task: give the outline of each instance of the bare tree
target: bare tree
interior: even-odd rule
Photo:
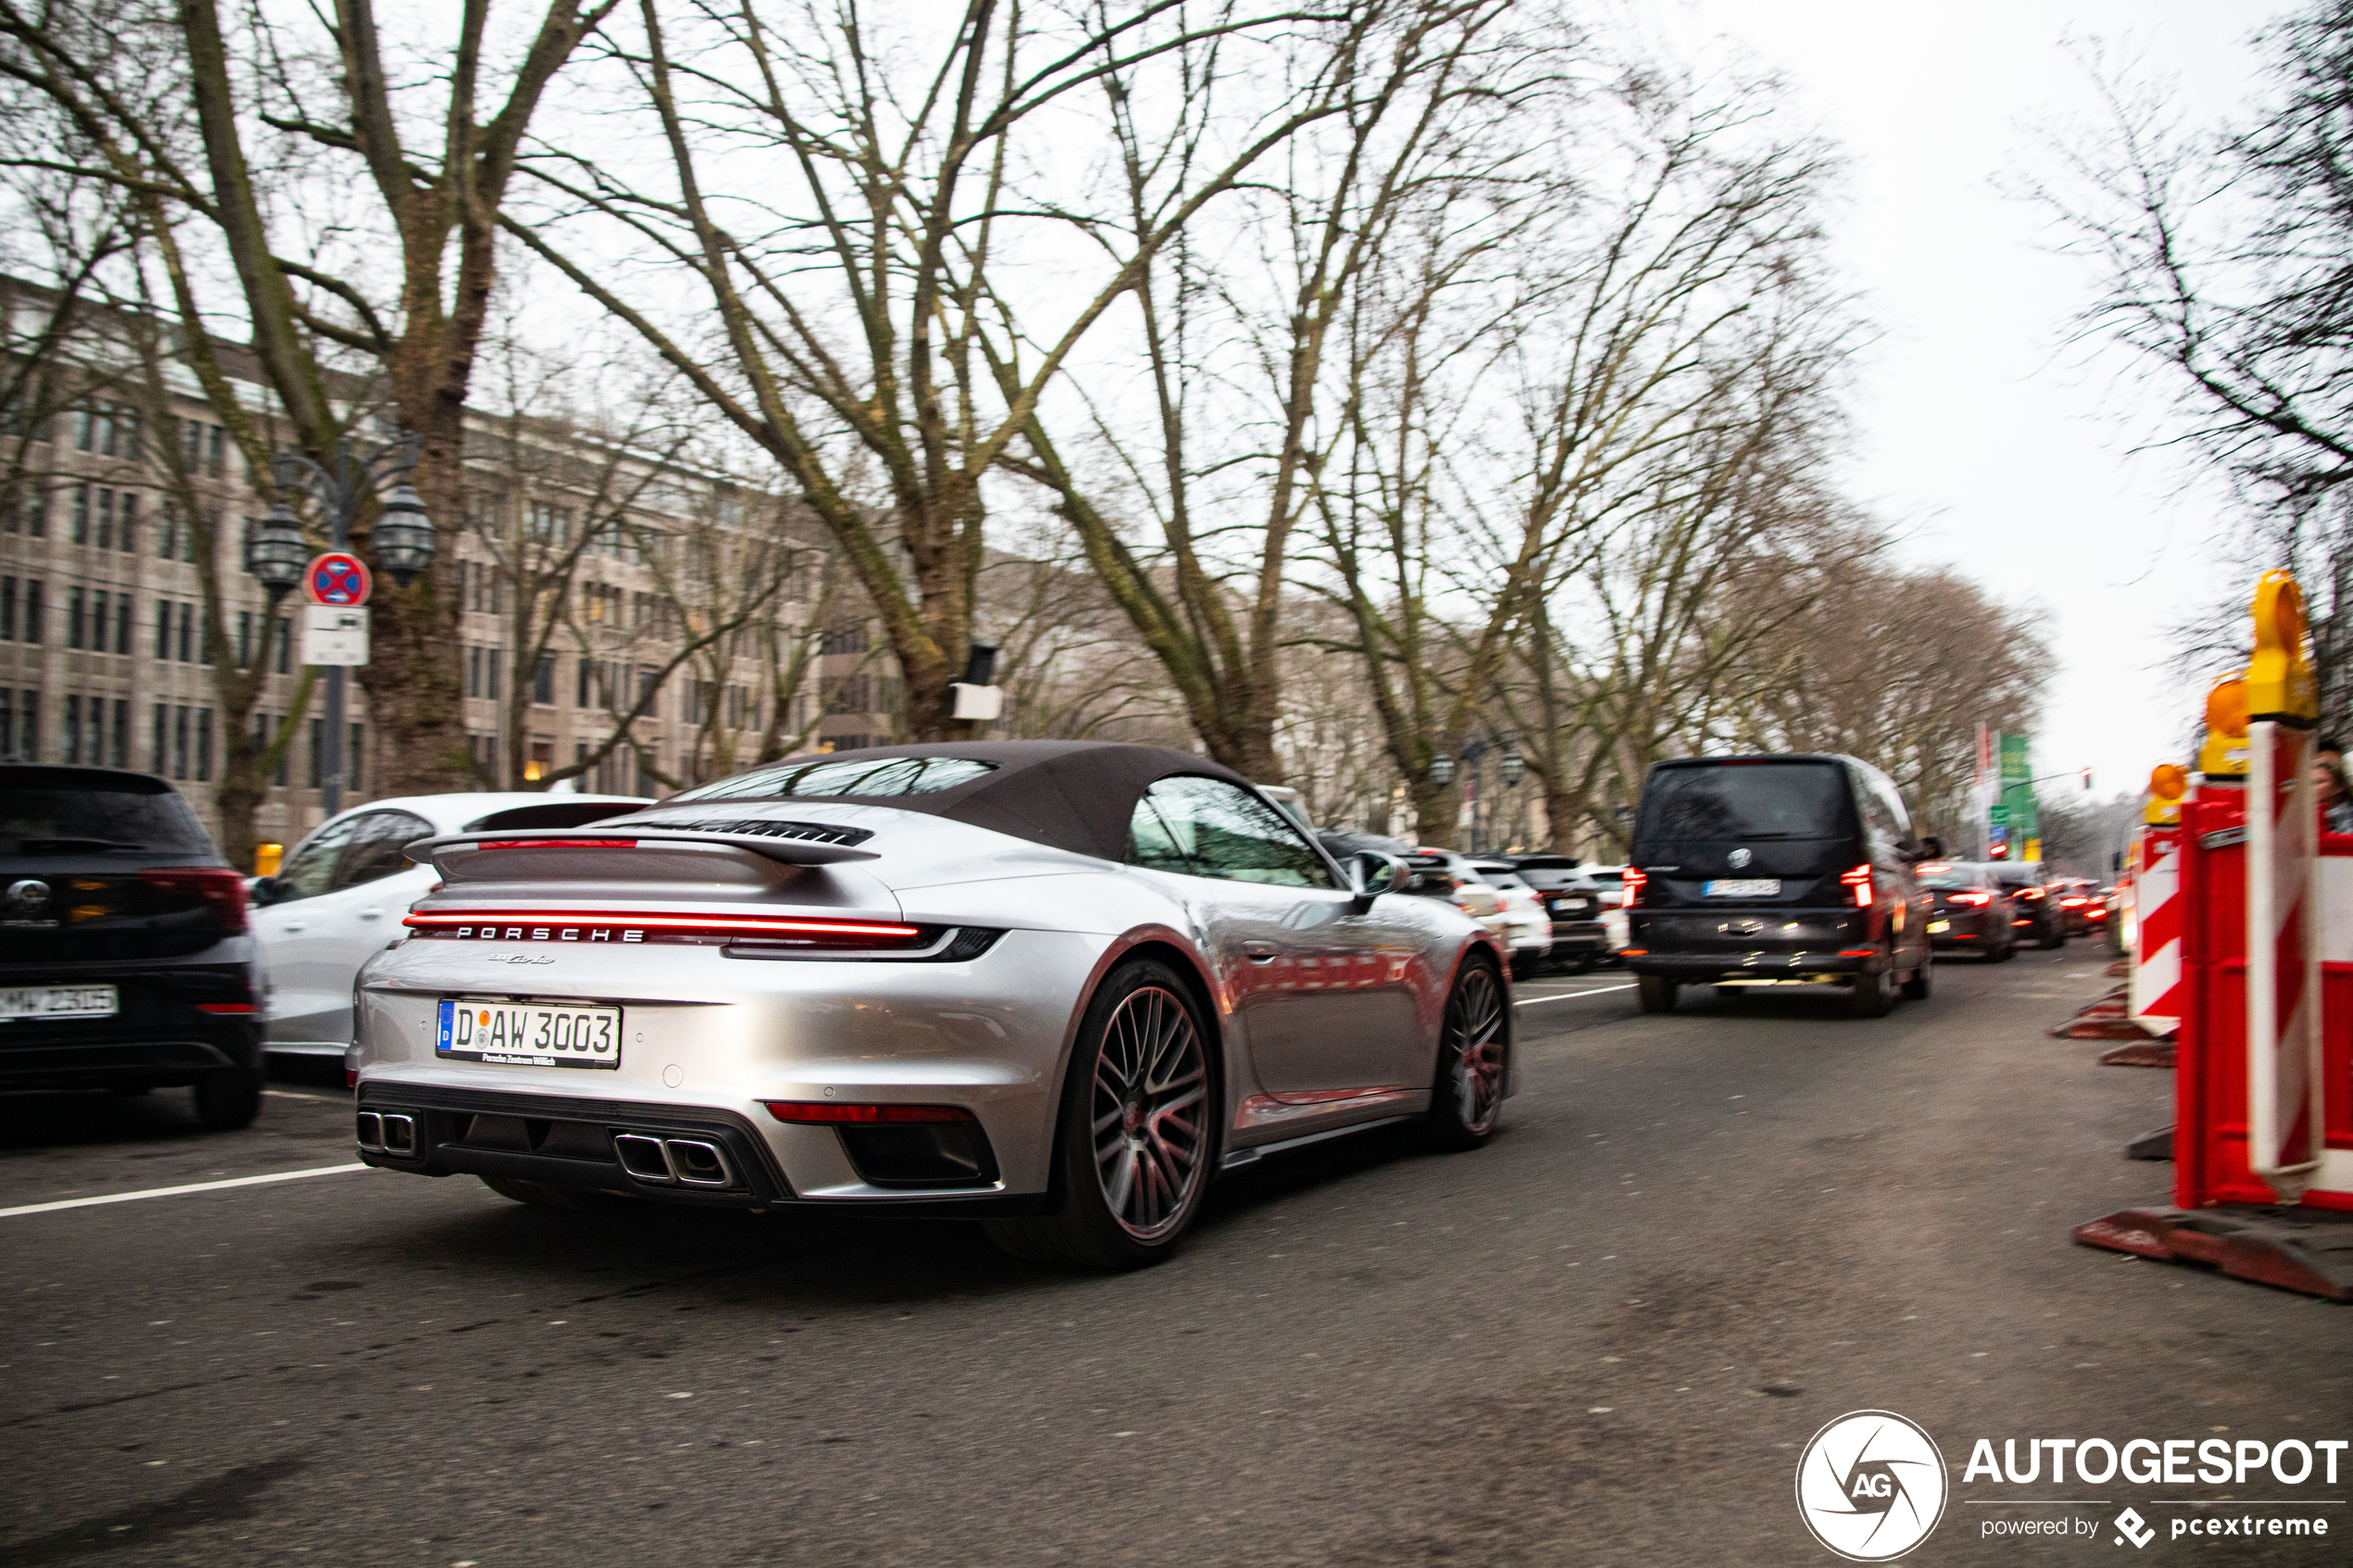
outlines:
[[[454,627],[455,544],[461,519],[466,401],[498,272],[498,217],[524,136],[551,81],[618,0],[551,0],[501,78],[503,51],[488,28],[488,0],[466,0],[431,70],[402,70],[370,0],[339,0],[329,14],[246,11],[225,23],[215,0],[106,0],[69,6],[0,0],[0,76],[45,102],[80,137],[89,156],[65,166],[142,201],[183,323],[207,321],[202,258],[221,258],[263,375],[279,398],[294,446],[321,461],[349,427],[350,408],[331,388],[333,359],[343,355],[383,376],[396,421],[422,436],[423,460],[414,478],[442,536],[437,567],[404,591],[388,583],[375,602],[373,659],[364,676],[393,790],[446,788],[465,773]],[[224,384],[206,386],[250,469],[264,470],[271,447]],[[305,201],[281,202],[284,186],[352,220],[305,227]],[[201,256],[182,253],[181,222],[204,235]],[[374,260],[395,257],[396,277],[380,278]],[[354,543],[367,548],[368,518]]]

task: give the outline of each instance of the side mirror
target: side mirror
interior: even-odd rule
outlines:
[[[268,906],[280,900],[282,886],[275,876],[261,876],[255,880],[248,892],[248,902],[255,907]]]
[[[1909,838],[1901,838],[1895,841],[1894,847],[1898,858],[1907,862],[1917,862],[1929,857],[1929,851],[1920,844]]]
[[[1929,859],[1943,859],[1947,858],[1945,846],[1941,838],[1931,835],[1921,840],[1922,857]]]
[[[1347,865],[1353,896],[1351,912],[1365,913],[1379,895],[1401,891],[1409,884],[1413,873],[1402,859],[1381,851],[1365,850],[1352,856]]]

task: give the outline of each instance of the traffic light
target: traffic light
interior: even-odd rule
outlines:
[[[2003,859],[2007,858],[2007,842],[1996,842],[1989,847],[1989,858],[1994,859]]]
[[[2093,788],[2094,770],[2088,766],[2081,770],[2081,775],[2084,790],[2088,792]]]

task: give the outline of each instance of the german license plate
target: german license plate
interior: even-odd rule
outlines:
[[[1721,879],[1705,881],[1703,884],[1704,897],[1777,897],[1780,893],[1781,885],[1780,879]]]
[[[445,999],[440,1001],[434,1051],[440,1058],[503,1064],[616,1070],[621,1053],[622,1010],[615,1007],[517,1003]]]
[[[1929,922],[1927,929],[1930,935],[1944,934],[1949,932],[1951,928],[1950,922],[1946,920],[1935,920]]]
[[[51,986],[0,989],[0,1021],[95,1018],[115,1016],[120,1011],[117,987],[110,985],[83,986]]]

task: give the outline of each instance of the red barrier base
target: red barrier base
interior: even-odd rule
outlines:
[[[2152,1040],[2144,1038],[2136,1042],[2122,1045],[2103,1053],[2098,1060],[2100,1065],[2109,1065],[2171,1069],[2177,1066],[2177,1047],[2172,1040]]]
[[[2120,987],[2082,1009],[2067,1022],[2048,1031],[2053,1038],[2083,1039],[2146,1040],[2149,1032],[2130,1018],[2125,989]]]
[[[2230,1275],[2342,1302],[2353,1302],[2353,1218],[2323,1211],[2271,1207],[2235,1206],[2191,1210],[2154,1206],[2123,1210],[2076,1227],[2072,1234],[2078,1243],[2132,1253],[2153,1260],[2205,1264]]]

